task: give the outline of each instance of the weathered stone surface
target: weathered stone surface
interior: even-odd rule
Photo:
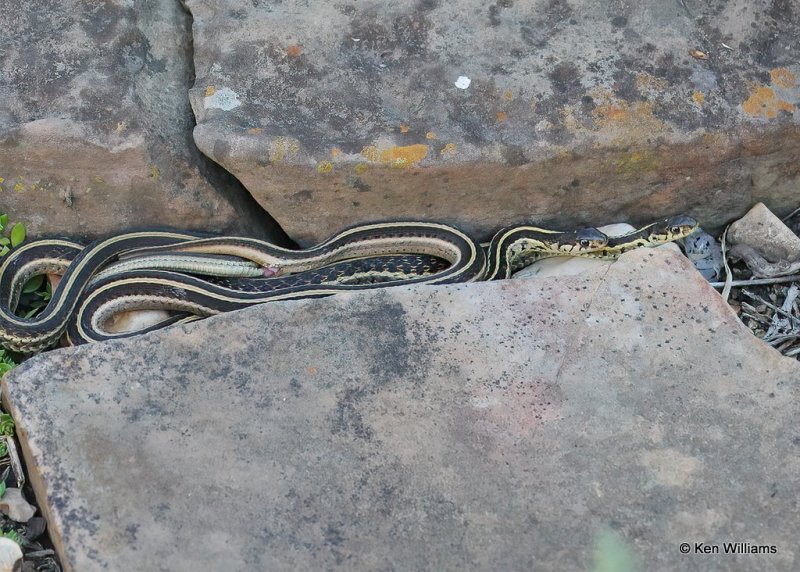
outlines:
[[[791,262],[800,260],[800,238],[777,217],[763,203],[758,203],[743,217],[730,226],[727,236],[730,243],[752,247],[768,260],[772,262],[784,261]]]
[[[193,135],[201,150],[236,175],[292,237],[307,245],[328,237],[347,223],[390,218],[423,218],[455,222],[484,239],[499,226],[525,219],[561,225],[603,224],[613,220],[645,221],[685,211],[711,231],[742,214],[756,201],[763,201],[780,214],[796,205],[800,179],[800,132],[798,128],[800,7],[792,1],[740,0],[608,3],[595,0],[455,1],[352,2],[339,0],[264,2],[186,0],[194,18],[196,82],[190,94],[198,124]],[[465,90],[455,86],[460,76],[471,79]],[[695,48],[708,55],[706,60],[689,55]]]
[[[671,253],[635,251],[606,270],[579,277],[448,286],[388,289],[326,299],[271,304],[130,340],[54,352],[34,358],[5,378],[2,389],[19,428],[31,475],[67,568],[127,570],[589,570],[595,534],[608,526],[620,533],[645,570],[796,570],[800,486],[798,364],[759,343],[684,258]],[[775,555],[724,557],[679,553],[680,542],[719,543],[725,541],[775,544]]]
[[[265,234],[267,226],[251,198],[199,152],[191,140],[193,120],[186,90],[192,80],[190,16],[174,0],[85,2],[74,0],[59,2],[9,0],[0,11],[0,53],[0,191],[3,209],[34,233],[104,234],[130,227],[162,226]]]

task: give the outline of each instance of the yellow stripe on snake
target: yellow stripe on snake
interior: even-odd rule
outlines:
[[[39,240],[24,245],[11,252],[0,267],[0,346],[22,353],[34,353],[52,346],[66,332],[70,343],[77,344],[129,336],[180,322],[185,322],[263,302],[326,296],[341,292],[411,284],[440,284],[500,279],[538,259],[553,256],[587,256],[611,259],[632,248],[656,246],[689,235],[698,225],[692,218],[681,215],[643,227],[620,237],[610,238],[593,227],[561,232],[523,224],[499,230],[485,250],[462,231],[448,225],[425,222],[391,222],[360,225],[341,232],[318,246],[303,250],[291,250],[252,238],[202,237],[190,232],[148,231],[127,233],[94,242],[85,247],[69,240]],[[47,305],[34,319],[15,315],[22,287],[31,277],[46,273],[64,274]],[[103,327],[114,313],[140,309],[165,309],[174,313],[168,320],[137,332],[111,333]]]

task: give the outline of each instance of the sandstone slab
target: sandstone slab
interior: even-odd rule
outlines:
[[[483,239],[503,225],[528,219],[547,224],[596,226],[616,219],[638,223],[684,211],[713,232],[760,200],[781,215],[795,207],[800,186],[800,143],[799,114],[800,9],[794,2],[737,0],[608,3],[595,0],[546,0],[353,2],[339,0],[264,2],[186,0],[193,15],[196,80],[190,96],[198,123],[193,135],[200,149],[235,175],[293,238],[306,245],[320,241],[349,223],[396,218],[421,218],[454,222]]]
[[[591,570],[594,538],[609,527],[621,537],[643,570],[796,570],[799,562],[800,435],[798,431],[800,365],[759,343],[685,259],[673,253],[634,251],[603,271],[582,276],[362,292],[325,299],[270,304],[125,341],[55,351],[32,359],[4,379],[3,390],[18,427],[33,482],[67,570]],[[679,553],[681,542],[774,544],[776,554],[729,556]]]
[[[55,2],[9,0],[0,12],[0,54],[0,193],[3,197],[2,211],[25,223],[32,234],[75,234],[100,235],[132,227],[167,226],[205,230],[222,230],[266,236],[269,228],[250,197],[237,182],[202,155],[190,139],[194,123],[186,91],[194,76],[191,61],[191,18],[178,2],[172,0],[85,2],[74,0]]]

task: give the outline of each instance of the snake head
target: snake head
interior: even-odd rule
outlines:
[[[698,226],[698,222],[692,217],[685,215],[676,215],[656,224],[651,231],[651,236],[653,236],[660,242],[668,242],[680,239],[685,237],[692,233]]]
[[[570,252],[593,252],[604,248],[608,242],[608,237],[603,233],[595,228],[590,227],[576,230],[572,234],[571,240],[567,241],[571,246]]]

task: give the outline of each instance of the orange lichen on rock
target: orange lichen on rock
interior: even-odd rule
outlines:
[[[270,161],[276,163],[281,163],[295,156],[299,153],[300,147],[299,143],[293,139],[285,137],[276,137],[270,144],[268,155]]]
[[[301,55],[302,51],[302,47],[298,44],[293,44],[287,47],[287,55],[290,57],[297,57]]]
[[[786,111],[792,113],[795,109],[795,105],[777,98],[774,92],[771,88],[764,86],[755,86],[747,100],[742,105],[744,112],[755,117],[759,116],[771,119],[777,117],[779,111]]]
[[[607,133],[627,142],[633,142],[647,140],[655,133],[666,133],[671,131],[670,127],[654,115],[654,110],[652,102],[640,102],[630,103],[614,98],[606,102],[596,106],[592,113],[592,119],[597,130]]]
[[[692,95],[692,99],[693,99],[695,103],[702,106],[705,102],[705,97],[703,93],[699,91],[694,91]]]
[[[609,122],[615,122],[629,119],[628,104],[618,104],[610,103],[599,106],[594,109],[592,114],[595,122],[606,124]]]
[[[205,97],[209,97],[215,94],[216,93],[216,89],[214,85],[208,85],[204,92]]]
[[[408,133],[409,131],[409,126],[406,124],[400,124],[400,132],[404,134]]]
[[[362,149],[361,154],[367,161],[372,162],[378,162],[380,155],[378,148],[375,146],[366,146]]]
[[[429,149],[428,145],[417,144],[408,146],[399,146],[390,148],[381,152],[380,157],[380,161],[385,164],[388,164],[394,167],[408,167],[416,164],[423,160],[428,155]]]
[[[432,140],[436,139],[436,135],[434,132],[430,131],[426,133],[426,139],[431,140]]]
[[[771,81],[773,85],[783,88],[791,88],[795,86],[796,82],[796,75],[786,68],[774,68],[770,72]]]
[[[334,170],[333,164],[329,161],[325,160],[318,163],[316,167],[317,172],[322,173],[329,173]]]
[[[332,158],[336,158],[341,154],[341,150],[337,147],[333,147],[330,152]]]
[[[442,149],[440,152],[441,157],[442,156],[453,155],[456,153],[457,148],[456,144],[452,143],[447,143]]]
[[[499,122],[505,122],[507,119],[507,113],[503,111],[500,111],[496,113],[496,120]]]
[[[404,168],[412,166],[420,162],[428,155],[429,149],[428,145],[418,144],[406,146],[396,146],[385,149],[379,149],[375,146],[368,146],[363,148],[361,154],[364,158],[371,162],[375,162],[399,168]]]

